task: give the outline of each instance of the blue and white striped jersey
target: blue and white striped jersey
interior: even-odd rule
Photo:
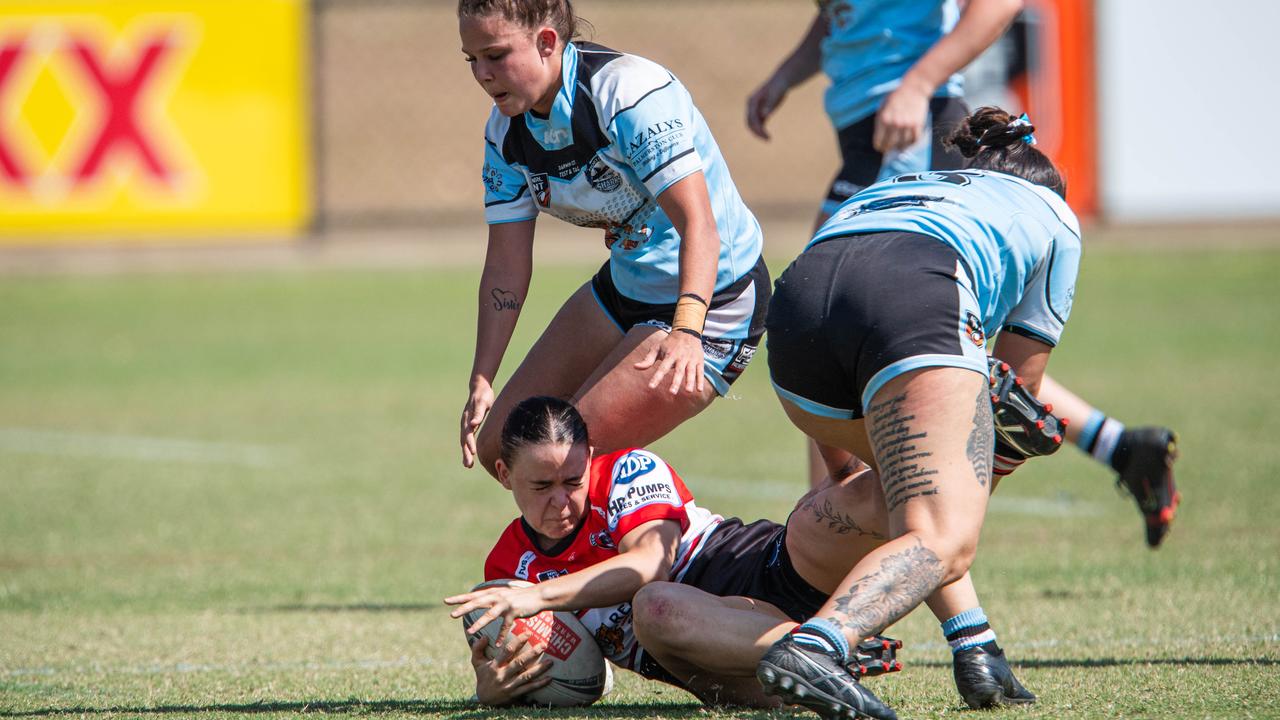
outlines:
[[[1079,221],[1064,200],[1049,189],[1003,173],[980,170],[958,170],[904,175],[874,184],[846,201],[818,231],[810,245],[833,237],[891,231],[913,232],[933,237],[953,248],[970,268],[986,334],[1009,326],[1056,346],[1071,310],[1081,251]]]
[[[818,0],[819,7],[827,20],[829,31],[821,46],[822,69],[832,82],[825,94],[825,108],[835,128],[844,128],[874,113],[887,95],[898,87],[903,76],[939,39],[951,31],[958,19],[959,12],[956,0]],[[940,97],[960,97],[963,93],[963,80],[959,74],[954,74],[934,94]]]
[[[563,84],[546,119],[529,112],[509,119],[494,108],[487,124],[484,171],[486,219],[489,224],[529,220],[542,211],[579,226],[603,228],[611,256],[611,273],[618,290],[627,297],[647,303],[672,303],[679,293],[679,235],[655,199],[674,183],[700,170],[705,177],[721,243],[715,290],[727,287],[751,270],[762,252],[762,234],[758,222],[741,199],[716,142],[686,88],[666,69],[648,60],[590,43],[570,43],[563,54]]]

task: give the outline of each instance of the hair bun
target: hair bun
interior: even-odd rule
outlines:
[[[1032,138],[1035,128],[1024,115],[1006,122],[1002,125],[993,125],[987,128],[976,141],[979,146],[996,147],[1005,147],[1021,142],[1028,142],[1028,138]]]

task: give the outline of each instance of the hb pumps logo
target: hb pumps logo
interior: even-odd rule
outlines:
[[[192,170],[189,153],[175,124],[166,115],[166,108],[190,60],[199,34],[198,19],[180,14],[138,16],[122,30],[93,15],[50,16],[23,27],[5,22],[11,18],[0,17],[0,191],[25,193],[51,201],[90,189],[112,175],[126,175],[168,193]]]

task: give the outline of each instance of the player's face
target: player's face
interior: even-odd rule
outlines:
[[[560,51],[555,31],[549,28],[526,28],[495,14],[487,17],[465,17],[460,20],[462,51],[478,83],[492,98],[499,111],[510,118],[532,109],[544,114],[549,112],[560,85]]]
[[[545,444],[527,446],[519,450],[511,466],[501,463],[499,475],[505,485],[510,489],[526,522],[542,536],[555,540],[565,538],[577,528],[587,511],[588,477],[591,450],[584,444]]]

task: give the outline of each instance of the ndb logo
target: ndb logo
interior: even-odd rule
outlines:
[[[637,452],[633,452],[621,458],[615,463],[612,482],[616,485],[623,485],[628,484],[652,471],[658,464],[653,457]]]
[[[538,204],[544,207],[549,207],[550,203],[551,189],[547,173],[530,174],[529,181],[529,186]]]
[[[618,172],[611,168],[596,155],[591,158],[586,169],[586,175],[589,182],[598,192],[609,193],[616,191],[622,183],[622,179]]]

